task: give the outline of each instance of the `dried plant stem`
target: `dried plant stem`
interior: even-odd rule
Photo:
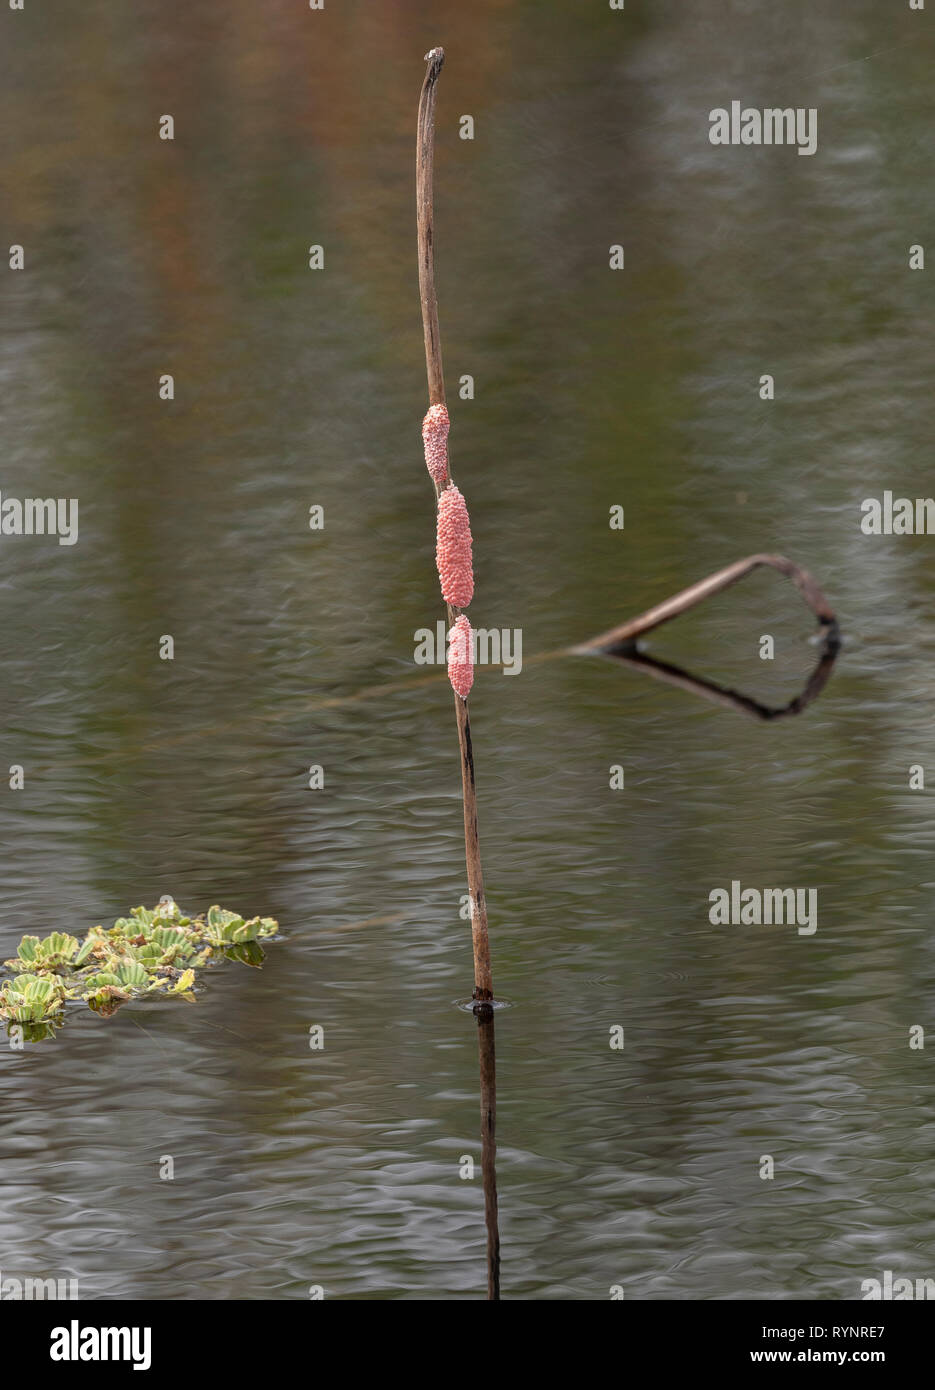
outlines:
[[[444,49],[434,48],[426,56],[427,68],[420,96],[417,131],[416,188],[419,279],[429,401],[431,405],[446,404],[434,268],[434,209],[433,194],[435,110],[438,78],[444,62]],[[478,1001],[491,1001],[493,993],[486,905],[479,842],[474,767],[469,713],[466,700],[454,694],[461,762],[466,862],[471,911],[475,985],[473,998]],[[446,609],[449,629],[454,625],[458,612],[449,604]],[[435,483],[436,502],[440,487]]]
[[[830,629],[828,636],[833,643],[837,636],[837,624],[834,612],[817,583],[809,572],[784,556],[761,553],[740,560],[716,572],[643,613],[573,649],[576,653],[613,648],[635,643],[639,637],[690,609],[705,599],[739,581],[760,566],[771,567],[793,581],[822,626]]]

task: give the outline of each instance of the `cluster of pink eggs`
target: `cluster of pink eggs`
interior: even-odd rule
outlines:
[[[436,560],[443,599],[453,608],[464,609],[470,604],[473,594],[472,541],[469,517],[464,497],[449,477],[447,442],[450,418],[444,404],[434,404],[426,414],[422,428],[426,466],[439,491],[437,522]],[[449,633],[448,674],[452,687],[462,699],[466,699],[473,683],[472,631],[467,616],[461,612]]]

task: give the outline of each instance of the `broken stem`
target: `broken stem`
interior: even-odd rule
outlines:
[[[792,580],[823,627],[828,628],[827,639],[832,646],[837,642],[837,622],[833,611],[822,591],[810,573],[794,562],[781,555],[758,553],[738,561],[712,574],[641,614],[573,649],[577,653],[603,650],[635,643],[639,637],[692,608],[705,599],[739,581],[755,569],[762,566],[771,567]]]

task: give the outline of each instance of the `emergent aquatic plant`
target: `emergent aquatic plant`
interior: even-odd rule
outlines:
[[[470,900],[475,984],[473,998],[480,1004],[494,1000],[486,902],[478,829],[476,786],[468,698],[473,682],[473,633],[465,609],[473,599],[472,537],[466,503],[452,477],[447,444],[450,425],[446,402],[435,280],[434,187],[434,149],[437,82],[444,60],[444,51],[438,46],[425,55],[427,66],[418,109],[416,167],[417,236],[420,296],[423,323],[429,405],[422,427],[425,461],[436,495],[436,563],[449,626],[448,676],[453,689],[461,762],[466,864]]]
[[[22,937],[16,956],[3,963],[13,976],[0,985],[0,1019],[28,1029],[29,1041],[51,1036],[63,1020],[66,1001],[81,1000],[100,1015],[108,1016],[129,999],[147,996],[180,996],[192,1002],[196,972],[217,958],[227,956],[258,966],[264,957],[258,941],[276,936],[278,924],[273,918],[245,918],[213,905],[204,916],[186,917],[172,899],[164,899],[152,910],[139,906],[106,930],[100,925],[88,930],[83,942],[66,933],[54,932],[44,939],[30,935]]]

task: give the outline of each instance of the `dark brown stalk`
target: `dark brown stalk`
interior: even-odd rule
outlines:
[[[420,295],[424,335],[429,404],[446,404],[434,269],[434,134],[437,81],[444,62],[444,49],[434,48],[426,56],[427,67],[419,102],[417,134],[416,181],[417,227]],[[467,878],[470,895],[475,986],[473,996],[476,1001],[491,1001],[493,994],[487,916],[479,842],[474,765],[468,703],[455,693],[454,698],[461,762]],[[447,604],[448,628],[452,628],[458,612]],[[440,490],[435,484],[436,501]]]
[[[487,1240],[488,1300],[497,1301],[500,1297],[500,1241],[498,1225],[498,1202],[496,1178],[496,1080],[494,1007],[490,1004],[480,1004],[474,1007],[477,1017],[480,1072],[480,1087],[482,1154],[482,1172]]]

